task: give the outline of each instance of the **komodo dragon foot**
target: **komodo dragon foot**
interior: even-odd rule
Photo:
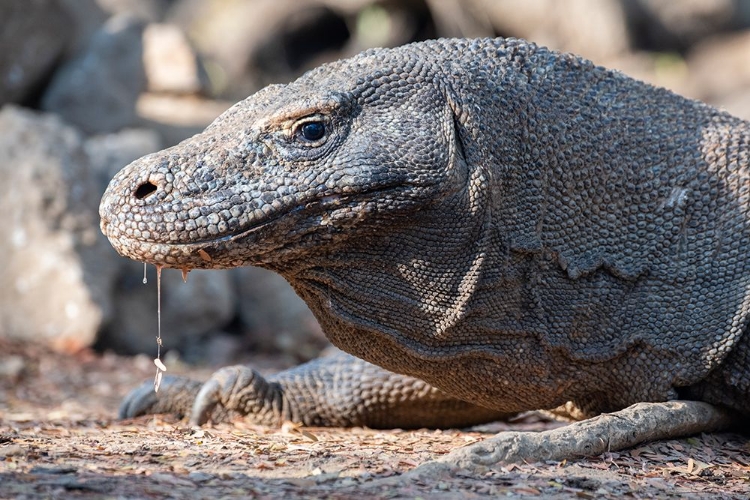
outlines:
[[[159,393],[154,393],[152,382],[146,382],[126,396],[120,408],[119,418],[128,418],[151,413],[172,413],[181,416],[190,415],[190,425],[201,425],[209,420],[220,421],[240,415],[255,424],[275,426],[287,420],[311,426],[365,426],[373,428],[439,428],[466,427],[498,420],[511,415],[471,404],[451,397],[420,380],[392,373],[342,352],[337,352],[267,378],[246,366],[232,366],[217,370],[205,384],[176,376],[164,376]]]
[[[231,366],[219,370],[205,383],[174,376],[164,377],[159,393],[155,393],[150,381],[131,392],[120,407],[120,419],[151,413],[173,413],[181,417],[190,415],[190,425],[200,425],[210,421],[224,421],[240,415],[254,424],[277,426],[287,420],[311,426],[365,426],[373,428],[432,428],[465,427],[502,419],[510,415],[467,403],[451,397],[417,379],[394,374],[340,351],[266,378],[246,366]],[[671,401],[660,403],[644,403],[545,432],[504,432],[475,444],[458,449],[436,461],[427,463],[414,470],[413,474],[433,473],[435,468],[458,468],[476,470],[496,463],[531,462],[595,455],[634,446],[643,442],[727,429],[740,424],[740,417],[735,413],[706,403],[693,401]]]
[[[736,413],[707,403],[695,401],[669,401],[657,403],[638,403],[617,412],[604,414],[560,428],[542,432],[502,432],[490,438],[455,450],[434,461],[426,463],[410,472],[414,475],[435,474],[436,469],[454,468],[478,471],[498,463],[538,462],[549,460],[561,460],[585,456],[593,456],[632,447],[644,442],[683,437],[704,432],[711,432],[741,427],[741,417]]]

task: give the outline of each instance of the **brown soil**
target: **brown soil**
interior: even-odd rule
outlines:
[[[552,424],[530,417],[514,424],[497,424],[469,430],[432,431],[296,428],[290,424],[281,429],[252,427],[240,422],[196,429],[169,417],[151,417],[119,422],[115,417],[120,397],[156,371],[150,359],[86,353],[62,355],[34,345],[0,340],[0,498],[353,498],[439,498],[514,497],[569,498],[750,498],[750,440],[733,434],[711,434],[680,440],[658,442],[620,453],[612,453],[589,459],[496,467],[480,474],[460,471],[428,479],[403,475],[420,464],[504,428],[547,428]],[[252,360],[255,366],[272,370],[272,360],[260,358]],[[188,371],[177,363],[167,363],[171,372]],[[207,377],[208,370],[192,370],[193,377]]]

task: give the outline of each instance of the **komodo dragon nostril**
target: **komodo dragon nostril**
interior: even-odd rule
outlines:
[[[136,199],[142,200],[148,197],[153,194],[157,190],[157,186],[149,181],[146,181],[138,187],[135,191],[134,195]]]

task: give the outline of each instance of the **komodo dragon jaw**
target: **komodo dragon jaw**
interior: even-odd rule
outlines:
[[[398,73],[407,69],[370,68],[346,79],[333,79],[320,70],[289,86],[274,85],[235,105],[200,134],[172,148],[144,157],[125,168],[111,180],[100,207],[101,229],[121,255],[162,266],[184,268],[226,268],[252,264],[272,267],[301,255],[309,260],[311,252],[320,253],[363,231],[352,231],[363,224],[374,227],[408,221],[411,213],[460,190],[464,172],[456,172],[453,117],[445,99],[433,86],[424,86],[421,91],[400,92],[401,80],[377,79],[379,75]],[[377,237],[377,230],[363,230]]]

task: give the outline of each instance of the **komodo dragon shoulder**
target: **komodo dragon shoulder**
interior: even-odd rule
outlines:
[[[227,411],[324,423],[388,426],[463,425],[521,411],[569,406],[581,417],[620,410],[646,402],[647,414],[667,409],[657,427],[672,429],[677,399],[703,430],[711,427],[699,408],[736,420],[750,416],[750,335],[746,333],[750,298],[750,123],[713,108],[594,65],[575,55],[561,54],[518,39],[454,39],[423,42],[392,49],[377,49],[314,69],[288,85],[271,85],[232,107],[201,133],[173,147],[137,160],[114,177],[101,201],[101,228],[120,254],[138,260],[181,269],[261,266],[282,274],[308,304],[333,344],[357,358],[339,355],[338,362],[315,362],[283,380],[265,381],[248,368],[224,370],[204,385],[171,379],[161,400],[141,391],[127,401],[123,414],[182,408],[198,422]],[[298,384],[300,377],[324,382]]]

